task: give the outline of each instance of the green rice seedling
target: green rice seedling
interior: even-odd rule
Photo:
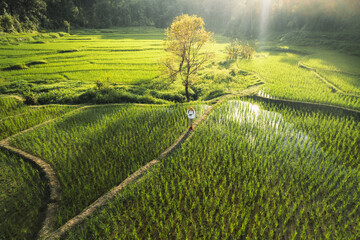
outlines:
[[[40,172],[29,163],[5,150],[0,150],[0,210],[0,233],[1,239],[35,239],[45,217],[44,215],[44,211],[46,207],[47,199],[46,197],[47,185]]]
[[[261,57],[251,61],[242,60],[237,62],[239,68],[258,73],[266,82],[261,93],[263,95],[275,98],[295,100],[328,104],[353,108],[360,109],[360,98],[354,98],[344,95],[332,92],[332,89],[315,76],[311,71],[298,67],[298,64],[301,60],[301,56],[289,53],[280,53],[274,54],[271,52],[266,53],[262,53]],[[352,90],[356,92],[358,90]]]
[[[25,106],[23,103],[23,102],[16,98],[12,97],[0,97],[0,120],[16,114],[22,111]]]
[[[358,147],[360,143],[360,123],[357,117],[349,116],[338,111],[334,111],[302,107],[298,107],[289,105],[277,104],[265,101],[256,102],[267,110],[279,111],[286,121],[295,125],[297,129],[299,129],[317,139],[320,145],[331,155],[336,156],[339,162],[349,167],[359,169],[360,163],[360,156]],[[252,99],[246,98],[247,101],[255,102]]]
[[[346,93],[350,93],[357,94],[359,98],[360,96],[360,74],[358,75],[353,75],[340,72],[334,72],[323,70],[317,70],[321,76],[325,77],[327,81],[328,81],[335,86]]]
[[[15,116],[6,118],[0,121],[0,140],[9,137],[14,134],[19,132],[51,119],[62,115],[70,111],[75,109],[77,107],[69,106],[46,106],[42,107],[23,107],[21,111]]]
[[[49,162],[53,167],[62,185],[62,200],[60,204],[57,217],[59,226],[63,224],[68,220],[78,214],[85,208],[110,189],[119,184],[131,174],[147,163],[156,158],[178,138],[187,128],[186,110],[190,105],[149,106],[125,104],[112,106],[96,106],[83,111],[75,115],[66,117],[60,121],[43,126],[35,130],[19,136],[12,140],[11,144],[37,156]],[[197,116],[201,116],[208,107],[207,105],[198,105],[193,107],[197,111]]]
[[[341,163],[336,155],[328,152],[328,148],[322,147],[317,137],[298,128],[298,125],[287,121],[284,113],[262,110],[258,105],[236,101],[230,101],[216,108],[204,123],[195,130],[195,135],[173,155],[164,160],[160,168],[150,174],[146,180],[126,190],[108,207],[68,233],[65,239],[90,238],[110,238],[114,236],[122,240],[135,237],[156,239],[161,236],[168,239],[179,238],[225,238],[248,239],[296,238],[301,235],[307,238],[324,238],[331,235],[337,238],[354,239],[359,231],[359,217],[358,200],[353,197],[360,195],[358,170],[352,168]],[[99,227],[101,222],[113,231],[106,231]],[[302,113],[292,119],[303,119],[307,115]],[[325,117],[320,113],[313,119],[320,119]],[[116,220],[110,221],[108,217],[110,213]],[[137,224],[140,219],[144,224]],[[237,221],[231,221],[236,217]]]
[[[360,75],[360,71],[358,67],[359,65],[359,57],[345,54],[333,51],[325,50],[318,50],[318,52],[305,57],[300,60],[305,65],[312,68],[320,70],[324,70],[336,72],[341,72],[350,73],[356,75]]]

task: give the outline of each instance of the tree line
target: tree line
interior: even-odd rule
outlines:
[[[270,30],[277,31],[299,30],[303,29],[313,31],[335,31],[360,29],[360,2],[356,0],[0,0],[0,30],[5,32],[26,31],[35,31],[41,29],[65,29],[65,20],[73,27],[102,28],[128,26],[153,26],[161,28],[168,27],[174,18],[184,13],[197,15],[203,18],[208,29],[231,36],[238,36],[242,34],[257,36],[260,32],[261,20],[267,10],[269,18],[265,20]],[[267,1],[270,1],[270,7],[264,10],[263,7]]]

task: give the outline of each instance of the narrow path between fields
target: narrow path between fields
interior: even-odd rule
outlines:
[[[349,96],[356,97],[360,97],[358,94],[350,93],[344,91],[333,84],[324,77],[319,74],[315,68],[312,68],[305,65],[300,61],[298,63],[298,67],[305,69],[312,72],[313,74],[325,84],[332,90],[332,92],[338,93]],[[338,73],[343,73],[339,71]]]
[[[152,169],[162,162],[160,161],[163,160],[180,147],[183,142],[193,136],[194,132],[188,129],[168,148],[164,152],[160,154],[158,158],[153,160],[135,172],[127,178],[119,185],[113,188],[105,194],[99,198],[93,203],[84,210],[78,215],[71,219],[58,229],[45,238],[48,239],[58,239],[62,237],[70,230],[76,226],[83,222],[89,217],[96,212],[106,205],[118,195],[122,191],[128,186],[142,180],[145,175]],[[193,128],[196,128],[199,124],[203,122],[215,107],[219,105],[227,99],[236,96],[245,96],[249,95],[254,94],[258,91],[258,84],[254,85],[256,86],[251,86],[240,93],[235,95],[231,94],[223,96],[217,100],[217,102],[207,109],[205,113],[193,124]]]
[[[60,182],[53,168],[45,161],[40,158],[25,152],[20,149],[10,146],[10,139],[17,136],[33,130],[39,127],[55,121],[69,115],[87,108],[87,106],[78,108],[59,117],[49,120],[25,130],[11,136],[1,141],[0,142],[0,147],[4,148],[8,150],[37,165],[45,174],[45,176],[48,181],[50,192],[49,202],[47,203],[47,207],[45,215],[45,219],[38,235],[39,238],[43,238],[50,233],[55,230],[56,222],[56,215],[59,202],[61,198],[61,187]]]
[[[93,203],[84,210],[78,215],[71,219],[58,229],[45,238],[48,239],[58,239],[64,236],[68,231],[81,223],[85,220],[91,215],[98,211],[110,201],[114,199],[115,197],[129,185],[138,182],[150,170],[159,164],[162,160],[168,156],[176,149],[187,139],[192,136],[193,131],[188,129],[176,140],[174,144],[164,151],[158,158],[153,160],[135,172],[127,178],[119,185],[113,188],[105,194],[99,198]],[[204,120],[207,119],[206,118],[214,107],[222,102],[220,99],[217,103],[208,108],[201,118],[196,121],[193,125],[194,128]]]

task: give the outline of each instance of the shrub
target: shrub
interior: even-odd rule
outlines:
[[[225,50],[227,54],[227,59],[228,61],[233,60],[237,60],[239,57],[245,59],[252,59],[255,54],[255,50],[254,49],[249,43],[243,44],[239,41],[237,39],[233,41],[228,45],[226,46]]]
[[[0,16],[0,23],[2,30],[2,31],[6,32],[11,33],[16,31],[14,27],[14,23],[13,18],[10,14],[6,13],[4,15]]]
[[[65,20],[64,22],[65,30],[69,35],[70,33],[70,23],[69,22]]]
[[[39,26],[38,23],[35,22],[30,20],[28,17],[25,17],[25,19],[22,24],[24,32],[25,31],[32,32],[37,31]]]
[[[14,17],[13,18],[13,28],[16,30],[14,31],[21,33],[19,32],[23,32],[22,26],[18,19]]]
[[[209,87],[208,85],[200,83],[196,83],[198,84],[194,84],[191,88],[193,90],[194,94],[193,96],[195,100],[199,99],[202,95],[203,96],[206,91],[208,91]]]
[[[185,96],[180,94],[181,93],[175,92],[161,92],[153,90],[149,92],[150,95],[156,98],[162,99],[165,100],[174,102],[178,102],[182,103],[185,102],[186,99]]]

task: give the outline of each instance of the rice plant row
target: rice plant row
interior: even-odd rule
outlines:
[[[44,212],[47,201],[46,197],[47,185],[45,179],[41,177],[40,172],[30,164],[26,162],[22,159],[4,150],[0,150],[0,235],[0,239],[34,239],[41,227],[43,221],[45,217]]]
[[[186,114],[187,105],[161,106],[139,106],[126,104],[118,106],[100,106],[91,108],[72,116],[66,117],[60,121],[46,125],[35,130],[14,138],[11,144],[32,154],[40,157],[50,163],[57,174],[62,186],[62,198],[57,215],[58,227],[75,216],[110,189],[119,184],[131,174],[144,165],[157,157],[176,140],[187,127]],[[201,116],[208,106],[204,105],[194,106],[198,116]]]
[[[11,97],[0,97],[0,106],[1,104],[0,113],[0,121],[5,118],[18,114],[22,111],[25,106],[22,102],[15,98]]]
[[[19,115],[0,121],[0,140],[11,136],[12,135],[29,128],[46,121],[60,116],[77,108],[73,106],[46,106],[39,108],[34,108],[24,107],[19,111]],[[6,108],[0,107],[1,111],[7,111]]]
[[[204,124],[195,129],[195,135],[172,156],[165,160],[159,169],[143,182],[124,192],[109,206],[83,224],[68,233],[66,239],[249,239],[356,239],[360,233],[360,204],[358,200],[360,192],[360,175],[358,171],[341,163],[338,155],[329,153],[329,147],[323,147],[317,137],[298,128],[299,124],[287,122],[283,114],[262,110],[256,105],[239,101],[231,101],[215,109]],[[312,125],[319,119],[332,121],[320,114],[311,115],[313,121],[307,124]],[[307,120],[310,116],[304,113],[295,116],[290,114],[292,119]],[[337,148],[336,142],[330,147]]]
[[[257,72],[266,80],[266,84],[263,89],[264,94],[277,98],[328,104],[332,104],[337,106],[348,107],[355,109],[360,109],[360,98],[356,97],[333,93],[331,89],[319,79],[310,71],[298,67],[298,63],[301,59],[301,57],[295,54],[285,53],[278,54],[274,56],[267,52],[267,54],[255,60],[249,61],[242,60],[238,62],[239,67],[243,69]],[[353,85],[354,89],[358,85]],[[333,84],[338,85],[334,81]],[[356,92],[359,90],[355,90],[352,92]]]
[[[248,101],[259,104],[265,109],[275,111],[281,113],[285,120],[293,124],[297,128],[317,139],[320,145],[325,148],[329,155],[335,155],[340,163],[352,168],[360,170],[360,122],[358,117],[346,115],[340,111],[334,110],[324,110],[304,107],[286,106],[283,104],[277,104],[265,101],[255,101],[250,98],[244,98]]]

